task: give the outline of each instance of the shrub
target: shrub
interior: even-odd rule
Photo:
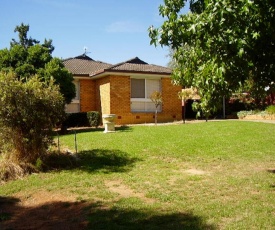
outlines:
[[[87,113],[85,112],[80,112],[78,113],[70,113],[66,114],[66,118],[64,122],[63,121],[62,126],[67,128],[72,127],[84,127],[89,126],[89,122],[87,117]]]
[[[4,74],[0,72],[0,86],[1,90],[0,101],[0,137],[3,141],[0,150],[1,154],[5,154],[5,160],[12,163],[6,164],[15,169],[14,165],[22,166],[21,172],[25,172],[25,168],[32,168],[36,163],[37,159],[44,156],[47,152],[48,148],[53,142],[52,131],[56,124],[64,118],[64,99],[59,91],[59,87],[55,85],[52,79],[48,82],[41,82],[38,76],[33,77],[27,81],[20,80],[12,73]],[[11,169],[10,172],[17,172]]]
[[[100,113],[97,111],[89,111],[91,112],[87,112],[87,116],[89,123],[91,127],[95,127],[97,128],[100,124]]]
[[[247,116],[248,115],[255,115],[259,113],[260,113],[260,112],[256,110],[254,111],[255,110],[251,110],[249,111],[239,111],[237,114],[238,118],[242,119],[243,118]]]
[[[275,105],[271,105],[267,107],[266,110],[267,113],[273,115],[275,114]]]

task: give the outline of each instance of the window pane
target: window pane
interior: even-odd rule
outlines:
[[[137,111],[135,112],[140,111],[145,111],[145,102],[131,102],[131,111]]]
[[[145,79],[131,79],[131,98],[145,98]]]
[[[152,102],[147,102],[146,105],[146,111],[150,112],[154,112],[155,110],[155,104]]]
[[[160,91],[160,81],[158,80],[153,80],[149,79],[147,80],[146,81],[146,88],[147,98],[150,98],[151,94],[155,91]]]

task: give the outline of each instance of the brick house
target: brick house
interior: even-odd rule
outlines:
[[[116,124],[126,124],[149,123],[154,122],[154,116],[155,106],[149,97],[153,91],[159,91],[162,93],[163,103],[158,112],[158,122],[168,122],[182,119],[182,113],[181,100],[178,99],[178,93],[182,88],[178,86],[174,86],[171,82],[171,70],[165,67],[149,64],[136,57],[130,60],[114,65],[94,60],[84,54],[74,58],[70,58],[63,61],[65,66],[73,75],[76,88],[76,96],[72,102],[66,107],[66,111],[71,113],[76,112],[99,111],[103,114],[117,114]]]

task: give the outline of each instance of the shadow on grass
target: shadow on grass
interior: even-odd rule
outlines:
[[[267,172],[271,173],[275,173],[275,169],[268,169]]]
[[[2,217],[0,220],[0,230],[21,229],[42,229],[46,230],[51,229],[86,229],[88,223],[87,220],[87,215],[85,215],[85,203],[77,202],[61,202],[63,201],[48,202],[36,205],[28,206],[24,206],[21,204],[19,199],[10,197],[0,197],[0,217]]]
[[[210,230],[214,230],[216,228],[214,226],[206,224],[202,217],[196,216],[191,213],[182,213],[174,212],[169,214],[165,213],[158,212],[155,210],[136,210],[115,208],[111,209],[102,208],[102,206],[96,206],[92,207],[89,215],[89,222],[88,229],[128,230],[138,230],[142,229],[159,230],[202,230],[206,229]]]
[[[113,173],[116,172],[126,172],[130,170],[138,160],[139,161],[141,160],[137,158],[132,158],[128,156],[128,154],[119,150],[99,149],[94,149],[87,151],[82,151],[77,154],[57,154],[59,153],[49,155],[47,159],[45,159],[46,170],[71,170],[76,169],[81,170],[92,173],[93,172]]]
[[[167,214],[152,210],[135,210],[128,207],[124,209],[118,208],[109,208],[102,204],[92,204],[88,202],[65,202],[59,201],[43,203],[36,206],[27,207],[19,205],[19,200],[15,201],[11,198],[0,198],[0,207],[5,210],[9,218],[0,221],[0,229],[6,230],[9,229],[91,229],[96,230],[100,229],[117,230],[136,230],[145,229],[158,230],[163,229],[168,230],[187,229],[194,230],[215,229],[214,226],[206,224],[202,218],[191,213],[175,213]]]
[[[94,132],[104,132],[105,129],[102,127],[95,128],[89,127],[76,127],[74,128],[70,128],[65,131],[57,130],[54,133],[55,136],[59,135],[63,135],[79,133]],[[124,125],[122,126],[115,127],[115,131],[118,132],[130,132],[132,131],[132,127]]]

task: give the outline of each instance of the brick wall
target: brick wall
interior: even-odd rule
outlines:
[[[115,114],[117,115],[116,124],[128,124],[149,123],[153,123],[155,119],[155,115],[154,112],[138,113],[136,112],[132,113],[131,110],[130,99],[131,95],[130,88],[130,77],[124,76],[113,76],[110,78],[111,82],[111,113]],[[162,112],[158,113],[158,122],[169,122],[182,119],[181,109],[181,100],[178,99],[178,93],[182,88],[178,86],[172,86],[170,78],[162,78],[161,81],[163,100]]]
[[[93,111],[96,110],[96,102],[95,98],[96,94],[95,87],[95,82],[90,79],[81,79],[79,80],[80,88],[80,111],[83,112]]]
[[[181,91],[181,88],[182,87],[173,85],[170,78],[162,78],[161,83],[162,81],[162,91],[163,103],[162,108],[164,113],[169,114],[172,116],[176,116],[176,117],[179,121],[182,117],[182,106],[181,101],[178,97],[178,92]]]
[[[111,100],[111,113],[118,114],[129,114],[130,112],[130,93],[131,95],[130,88],[131,90],[130,81],[130,77],[124,76],[113,76],[110,78],[111,82],[111,91],[110,89],[111,96],[110,94]]]
[[[81,111],[88,111],[95,110],[100,112],[103,114],[117,114],[116,124],[127,124],[150,123],[154,123],[154,112],[140,113],[132,113],[131,110],[130,99],[131,95],[130,88],[130,77],[126,76],[108,76],[96,80],[86,79],[80,81],[80,95]],[[182,119],[181,109],[181,100],[178,99],[178,93],[181,89],[181,87],[171,85],[171,78],[161,78],[161,84],[163,100],[162,111],[158,113],[158,122],[169,122]]]
[[[109,114],[111,113],[110,106],[110,77],[105,77],[96,80],[96,110],[102,113],[103,114]]]

